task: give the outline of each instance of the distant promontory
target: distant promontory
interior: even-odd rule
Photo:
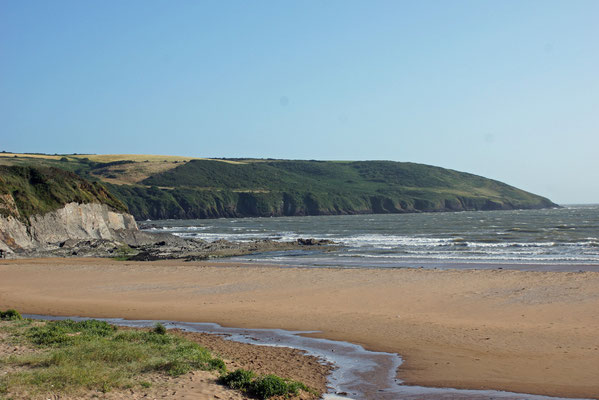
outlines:
[[[254,159],[199,159],[171,156],[123,155],[56,155],[0,153],[0,164],[28,167],[53,167],[71,172],[92,183],[97,181],[110,195],[107,199],[114,205],[122,203],[136,219],[174,219],[357,214],[376,213],[438,212],[447,211],[531,209],[558,206],[545,198],[497,181],[467,173],[421,164],[386,161],[333,161]]]

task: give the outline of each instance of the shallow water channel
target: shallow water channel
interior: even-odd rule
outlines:
[[[562,398],[486,390],[463,390],[448,388],[432,388],[404,385],[396,377],[396,371],[402,362],[401,357],[397,354],[367,351],[361,346],[352,343],[302,336],[314,331],[289,331],[277,329],[249,329],[224,327],[213,323],[200,323],[148,320],[135,320],[95,318],[115,325],[131,327],[150,327],[159,321],[169,328],[176,328],[187,331],[222,335],[229,340],[258,345],[291,347],[302,350],[336,367],[328,378],[329,392],[322,397],[326,400],[342,399],[403,400],[455,400],[459,399],[472,400],[489,400],[493,399],[512,400],[553,400]],[[79,321],[91,318],[73,317],[58,317],[32,314],[23,316],[27,318],[49,320],[57,320],[70,319]]]

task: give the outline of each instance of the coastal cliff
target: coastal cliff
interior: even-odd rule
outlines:
[[[316,241],[312,239],[301,239],[291,242],[279,242],[267,240],[239,243],[221,240],[210,243],[201,240],[185,239],[166,233],[151,233],[140,231],[133,216],[127,212],[126,206],[114,197],[101,183],[91,182],[72,173],[60,169],[39,167],[0,166],[0,249],[11,257],[67,257],[71,256],[112,257],[140,260],[173,259],[193,260],[246,254],[264,251],[296,250],[310,246],[330,245],[329,241]]]
[[[135,185],[107,185],[111,191],[125,203],[136,219],[183,219],[206,218],[364,214],[527,209],[558,207],[554,203],[545,198],[497,181],[466,173],[422,164],[381,161],[342,162],[322,161],[278,160],[193,160],[169,170],[152,175]]]
[[[134,219],[130,214],[120,213],[110,210],[106,204],[87,204],[69,203],[62,208],[42,215],[34,215],[29,218],[29,223],[27,224],[12,216],[0,217],[0,249],[9,252],[37,248],[54,247],[59,243],[71,239],[80,240],[99,239],[119,241],[121,236],[115,231],[124,230],[137,230],[137,225]]]
[[[42,185],[36,185],[36,173],[24,173],[38,190],[36,195],[27,197],[27,192],[20,189],[10,191],[25,215],[31,215],[29,208],[36,208],[39,214],[54,210],[72,201],[79,203],[97,202],[132,215],[138,220],[207,218],[362,214],[531,209],[559,207],[548,199],[498,181],[463,172],[422,164],[388,161],[337,161],[250,159],[189,159],[173,156],[129,155],[50,155],[0,154],[0,162],[22,168],[52,168],[57,178],[55,183],[50,182],[51,191],[60,193],[58,202],[48,202]],[[84,179],[86,183],[77,183],[76,186],[91,189],[69,194],[67,202],[58,181]],[[0,216],[3,193],[0,186]]]
[[[116,231],[127,230],[138,230],[134,217],[126,212],[126,207],[106,190],[101,184],[89,182],[69,172],[52,168],[10,167],[0,166],[0,249],[8,253],[31,249],[41,249],[53,246],[70,239],[81,240],[99,239],[118,240],[120,236]]]

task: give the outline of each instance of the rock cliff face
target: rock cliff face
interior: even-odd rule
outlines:
[[[10,253],[17,251],[37,248],[42,249],[55,246],[69,239],[83,240],[94,239],[102,239],[119,241],[120,237],[118,231],[125,230],[138,230],[134,217],[129,214],[114,211],[105,204],[92,203],[80,204],[72,202],[56,210],[42,215],[36,214],[29,217],[29,225],[12,216],[0,216],[0,249]]]
[[[138,229],[134,218],[128,214],[127,208],[98,182],[90,182],[70,172],[55,168],[27,166],[0,166],[0,249],[6,252],[26,254],[32,250],[43,250],[58,246],[66,241],[97,240],[120,242],[119,232],[129,231],[134,232]]]

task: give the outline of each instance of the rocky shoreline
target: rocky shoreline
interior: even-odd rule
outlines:
[[[112,258],[135,261],[177,260],[194,261],[236,256],[275,251],[296,250],[304,250],[316,248],[321,248],[325,251],[331,251],[337,248],[333,241],[308,238],[284,242],[264,239],[247,242],[220,240],[210,242],[198,239],[184,238],[168,233],[154,233],[136,230],[117,230],[113,232],[114,239],[69,239],[39,248],[22,249],[13,253],[11,258],[64,257],[89,257]]]
[[[328,251],[336,248],[331,241],[308,238],[285,242],[270,240],[243,241],[237,242],[218,240],[211,242],[193,238],[183,238],[167,232],[152,232],[140,230],[132,215],[112,209],[104,204],[81,204],[72,202],[56,210],[43,214],[34,214],[25,219],[18,211],[14,211],[14,215],[0,216],[0,256],[8,258],[71,257],[88,257],[115,258],[121,260],[146,261],[167,260],[171,259],[191,261],[275,251],[296,250],[323,246]]]

